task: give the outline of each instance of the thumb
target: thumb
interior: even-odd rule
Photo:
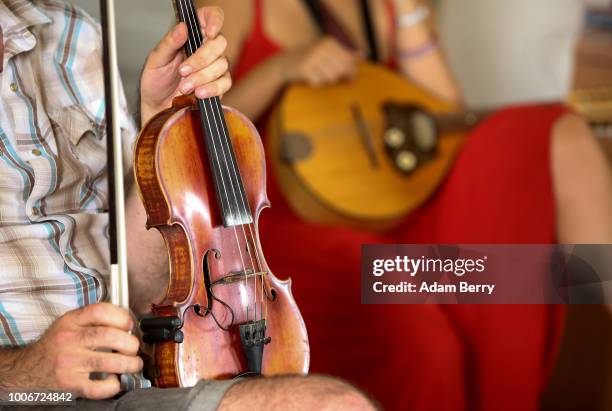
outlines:
[[[146,65],[153,69],[163,67],[173,61],[186,43],[188,36],[188,31],[185,23],[180,23],[168,32],[151,52]]]

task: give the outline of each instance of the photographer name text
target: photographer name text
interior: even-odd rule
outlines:
[[[458,294],[482,294],[493,295],[496,285],[480,283],[475,284],[468,281],[461,281],[455,284],[439,281],[440,277],[434,281],[424,279],[423,275],[429,275],[463,277],[467,280],[470,273],[483,273],[486,269],[487,255],[477,259],[468,259],[462,258],[452,259],[430,258],[422,256],[418,258],[413,258],[406,256],[398,256],[392,259],[373,259],[371,274],[380,280],[372,282],[372,290],[376,293],[399,293]],[[388,273],[402,274],[412,281],[401,281],[390,284],[382,281],[382,277]]]

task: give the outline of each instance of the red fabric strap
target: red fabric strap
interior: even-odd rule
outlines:
[[[335,38],[341,44],[350,49],[357,50],[357,46],[347,31],[333,13],[324,3],[319,0],[311,0],[321,15],[323,28],[322,26],[321,28],[323,32]]]

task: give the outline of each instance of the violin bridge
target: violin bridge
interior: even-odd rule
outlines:
[[[261,277],[262,279],[267,275],[267,271],[255,271],[251,269],[247,269],[243,271],[235,271],[231,272],[227,275],[213,282],[212,285],[227,285],[236,283],[250,279],[254,277]]]

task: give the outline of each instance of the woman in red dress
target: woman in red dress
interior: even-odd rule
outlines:
[[[293,279],[293,291],[308,327],[311,346],[311,371],[344,377],[369,393],[387,409],[434,410],[538,410],[541,393],[552,370],[562,332],[564,309],[559,306],[433,306],[366,306],[360,304],[360,245],[364,243],[612,243],[612,183],[608,166],[584,121],[558,105],[513,108],[497,113],[472,132],[445,183],[429,201],[393,231],[381,234],[313,225],[300,220],[289,209],[269,169],[268,192],[273,207],[263,214],[260,224],[261,239],[271,268],[280,276],[290,275]],[[361,52],[349,50],[330,37],[321,37],[302,0],[209,0],[202,2],[223,7],[227,23],[225,30],[235,85],[224,101],[258,122],[265,143],[265,117],[284,86],[297,81],[319,86],[350,78],[368,50],[358,0],[320,0],[345,29]],[[459,94],[433,36],[422,8],[413,0],[371,0],[371,8],[381,59],[395,66],[403,75],[443,98],[457,101]]]

